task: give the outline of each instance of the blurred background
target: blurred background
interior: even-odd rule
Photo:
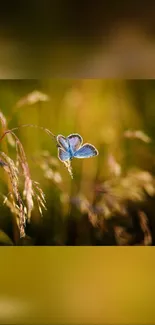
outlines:
[[[98,0],[94,3],[94,1],[83,1],[81,4],[78,0],[72,1],[52,1],[48,0],[39,2],[35,0],[23,2],[17,0],[12,2],[8,1],[3,2],[1,6],[0,21],[0,72],[1,78],[37,78],[48,77],[80,78],[91,77],[118,78],[153,78],[155,73],[155,66],[154,62],[155,52],[155,29],[154,14],[155,6],[154,2],[136,1],[131,0],[127,3],[121,0],[117,5],[115,1],[102,2]]]

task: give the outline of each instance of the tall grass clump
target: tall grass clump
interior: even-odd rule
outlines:
[[[4,198],[4,202],[10,209],[16,218],[17,224],[19,228],[20,237],[25,237],[25,232],[26,222],[30,222],[32,211],[34,208],[35,201],[37,202],[40,214],[42,215],[42,208],[46,209],[46,205],[45,196],[38,182],[32,180],[29,166],[23,146],[21,142],[17,136],[14,132],[10,130],[6,130],[7,125],[6,120],[4,116],[1,111],[0,116],[0,120],[2,124],[3,129],[3,133],[0,139],[1,142],[6,135],[6,137],[11,135],[13,140],[15,144],[16,160],[14,161],[9,155],[4,152],[0,152],[1,159],[0,161],[0,165],[8,175],[8,185],[9,193]],[[21,190],[22,185],[23,189]]]

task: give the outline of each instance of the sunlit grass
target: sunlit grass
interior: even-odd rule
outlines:
[[[43,80],[31,82],[23,81],[0,81],[1,103],[1,137],[8,129],[12,130],[3,137],[1,143],[1,155],[3,159],[1,165],[11,177],[8,186],[6,177],[2,176],[3,180],[0,185],[1,197],[5,198],[5,207],[1,201],[1,208],[5,216],[12,214],[18,216],[16,220],[23,220],[23,225],[17,221],[22,235],[31,237],[36,245],[56,245],[77,244],[102,245],[110,243],[106,236],[112,236],[111,245],[139,245],[152,243],[152,236],[150,232],[150,214],[147,213],[146,208],[148,197],[154,199],[154,152],[153,146],[154,140],[153,133],[149,131],[149,115],[145,121],[145,109],[141,113],[137,106],[139,90],[136,94],[137,84],[131,81],[73,80]],[[48,131],[55,135],[61,134],[66,137],[70,133],[79,133],[83,138],[85,142],[91,143],[99,150],[99,155],[92,159],[73,159],[70,165],[64,166],[57,156],[58,152],[57,146],[48,135]],[[147,90],[152,89],[152,83],[148,81],[145,85],[145,96],[144,103],[148,99]],[[11,239],[15,241],[16,236],[12,234],[17,231],[13,220]],[[10,191],[14,194],[13,199],[7,195]],[[45,206],[44,193],[46,198],[46,211],[41,211]],[[24,181],[24,193],[22,189],[22,181]],[[139,223],[135,226],[134,217]],[[144,84],[138,88],[144,90]],[[24,128],[19,126],[24,124],[28,126]],[[152,106],[148,100],[151,112]],[[19,218],[20,212],[24,217]],[[28,124],[35,124],[31,128]],[[5,230],[9,236],[10,231]],[[2,224],[2,230],[6,228]],[[39,210],[42,216],[39,216]]]

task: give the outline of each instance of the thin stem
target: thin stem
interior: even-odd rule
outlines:
[[[19,126],[6,131],[6,133],[8,133],[19,129],[23,127],[31,127],[38,128],[46,132],[53,140],[57,142],[56,139],[56,135],[53,134],[49,129],[39,126],[31,124],[24,124]],[[2,140],[5,135],[5,134],[0,138],[0,142]]]

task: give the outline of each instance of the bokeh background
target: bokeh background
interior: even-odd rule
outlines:
[[[83,2],[67,0],[52,1],[48,0],[38,2],[38,0],[22,2],[17,0],[12,2],[8,1],[3,2],[1,6],[0,21],[0,44],[1,48],[0,57],[0,72],[1,78],[43,78],[41,77],[79,78],[153,78],[155,73],[155,31],[154,14],[155,6],[154,2],[138,1],[130,0],[127,4],[122,0],[117,3],[114,1],[104,2],[98,1],[83,1]]]

